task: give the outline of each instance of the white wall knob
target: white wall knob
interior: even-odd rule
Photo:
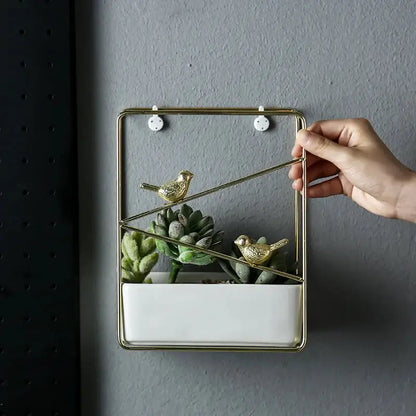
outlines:
[[[256,117],[254,121],[254,126],[257,131],[265,131],[269,128],[270,124],[270,122],[267,117],[263,116],[265,115],[261,115],[257,117]],[[263,106],[259,106],[259,111],[264,111],[264,107]]]
[[[162,129],[164,124],[163,120],[161,117],[157,115],[153,115],[153,116],[149,118],[148,123],[148,127],[153,131],[158,131]],[[153,106],[152,109],[152,110],[156,111],[158,110],[157,106]]]

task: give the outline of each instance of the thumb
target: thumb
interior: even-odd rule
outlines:
[[[324,137],[308,130],[303,129],[298,131],[295,141],[307,151],[321,158],[329,161],[341,168],[341,165],[345,165],[346,160],[350,155],[350,149]]]

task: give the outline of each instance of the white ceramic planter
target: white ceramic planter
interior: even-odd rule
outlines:
[[[302,285],[253,285],[231,284],[189,284],[185,283],[167,284],[135,284],[123,283],[121,289],[121,322],[124,337],[121,341],[124,346],[149,347],[219,347],[242,348],[247,347],[270,348],[296,348],[301,340],[302,322]],[[212,273],[197,274],[200,279],[224,277],[224,274]],[[153,282],[163,281],[167,273],[152,273]]]

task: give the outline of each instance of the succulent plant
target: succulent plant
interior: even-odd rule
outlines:
[[[138,232],[128,232],[126,231],[122,239],[121,247],[123,256],[121,261],[122,273],[122,279],[124,282],[135,283],[152,283],[151,278],[145,278],[157,262],[160,255],[155,250],[156,246],[154,238],[150,237],[145,238],[144,235]]]
[[[246,284],[252,283],[257,284],[277,284],[285,283],[288,279],[268,271],[264,271],[253,268],[245,264],[219,259],[219,263],[223,270],[236,282]],[[268,261],[262,264],[262,266],[285,272],[292,272],[296,267],[296,265],[289,267],[287,257],[289,253],[277,250]],[[230,255],[244,261],[244,258],[235,244],[233,244]],[[264,237],[260,237],[256,243],[267,244],[267,239]]]
[[[183,246],[179,244],[180,242],[194,245],[206,249],[216,247],[222,243],[224,231],[220,231],[214,232],[214,221],[212,217],[203,215],[199,210],[194,211],[190,206],[183,204],[180,210],[172,211],[172,208],[165,209],[157,215],[156,221],[152,221],[150,229],[154,233],[160,236],[165,236],[177,240],[178,244],[165,242],[165,241],[156,239],[156,246],[158,251],[171,259],[171,270],[169,280],[170,283],[174,283],[180,270],[184,264],[203,265],[207,265],[215,261],[214,257],[200,252],[196,249]]]

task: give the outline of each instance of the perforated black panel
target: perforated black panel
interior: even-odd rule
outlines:
[[[77,209],[75,128],[74,117],[74,71],[72,2],[63,0],[1,0],[0,5],[0,80],[0,352],[0,415],[61,415],[79,415],[79,340],[77,238],[76,217]]]

